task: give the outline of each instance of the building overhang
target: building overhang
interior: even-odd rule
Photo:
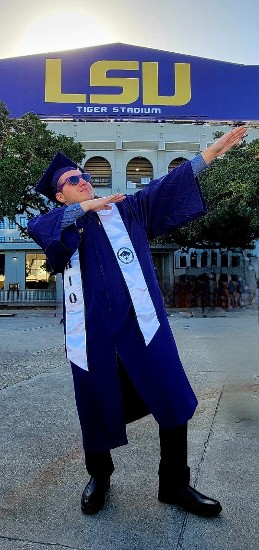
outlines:
[[[20,117],[27,112],[33,112],[44,119],[51,120],[115,120],[162,121],[203,124],[207,122],[240,123],[257,120],[259,109],[259,66],[250,66],[196,57],[188,55],[125,44],[116,43],[80,49],[19,57],[0,60],[0,96],[13,117]]]

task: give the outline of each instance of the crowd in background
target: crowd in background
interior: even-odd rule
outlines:
[[[167,289],[163,292],[166,306],[168,307],[185,308],[200,307],[203,309],[206,307],[220,307],[226,309],[243,308],[241,307],[252,305],[255,299],[256,293],[251,291],[248,285],[244,283],[243,278],[234,276],[228,280],[221,278],[217,280],[214,274],[204,273],[198,276],[194,276],[182,275],[177,278],[175,282],[174,289]]]

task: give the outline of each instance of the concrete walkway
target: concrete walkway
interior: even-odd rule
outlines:
[[[205,519],[193,516],[157,501],[157,471],[159,455],[157,425],[150,416],[128,426],[129,445],[113,452],[116,469],[112,479],[112,486],[106,508],[96,516],[84,516],[80,510],[80,498],[87,479],[84,467],[80,432],[74,400],[70,367],[64,356],[63,343],[63,328],[60,322],[60,314],[54,315],[54,311],[16,311],[16,317],[0,318],[1,408],[1,490],[0,548],[4,550],[160,550],[252,550],[258,545],[258,483],[259,471],[258,448],[258,394],[259,337],[258,312],[252,311],[228,312],[223,316],[192,317],[175,312],[169,318],[185,368],[199,400],[199,407],[189,426],[189,449],[192,483],[201,491],[221,500],[223,513],[217,519]]]

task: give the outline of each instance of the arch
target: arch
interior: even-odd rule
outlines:
[[[168,172],[169,172],[174,169],[174,168],[187,161],[189,159],[187,159],[183,157],[177,157],[170,162],[168,166]]]
[[[138,187],[146,184],[153,179],[153,167],[151,163],[147,158],[138,156],[131,159],[128,163],[126,169],[126,175],[127,187],[131,187],[129,183],[133,184],[132,187]]]
[[[112,181],[112,169],[110,164],[108,160],[103,157],[99,156],[94,156],[87,160],[84,166],[84,171],[91,173],[91,180],[93,187],[111,187]]]

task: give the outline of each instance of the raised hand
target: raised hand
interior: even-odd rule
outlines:
[[[94,199],[91,199],[81,202],[80,205],[83,209],[86,212],[91,210],[92,211],[96,212],[100,211],[104,209],[109,211],[112,207],[110,205],[111,203],[115,203],[123,201],[125,198],[125,194],[120,193],[116,193],[108,196]]]
[[[209,164],[213,160],[219,156],[223,155],[225,153],[242,140],[246,133],[247,128],[243,126],[237,127],[230,132],[224,135],[217,140],[211,146],[206,149],[201,153],[206,163]]]

